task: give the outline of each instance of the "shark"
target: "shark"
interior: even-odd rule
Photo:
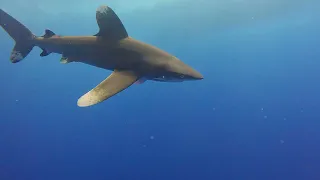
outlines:
[[[57,35],[52,31],[46,28],[43,36],[36,36],[26,27],[20,22],[2,9],[0,9],[0,25],[15,42],[15,44],[11,52],[10,59],[11,63],[17,63],[26,58],[34,47],[42,48],[41,57],[47,56],[52,53],[56,53],[61,54],[60,63],[65,64],[73,62],[78,62],[104,69],[112,71],[110,75],[95,87],[87,92],[78,99],[77,104],[80,107],[86,107],[98,104],[119,93],[135,83],[140,84],[148,80],[152,81],[167,82],[179,82],[197,80],[202,80],[203,76],[197,71],[173,55],[157,47],[138,40],[129,36],[122,22],[113,9],[106,5],[101,5],[96,10],[96,20],[99,28],[97,33],[91,36],[63,36]]]

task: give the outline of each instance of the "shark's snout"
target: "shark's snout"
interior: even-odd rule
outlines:
[[[203,79],[203,75],[198,72],[198,71],[194,69],[190,66],[186,64],[181,61],[179,62],[182,64],[178,65],[181,67],[179,69],[180,73],[185,75],[186,76],[185,79],[188,80],[199,80]]]
[[[169,72],[173,72],[174,76],[178,75],[179,77],[179,79],[188,80],[200,80],[204,78],[202,74],[201,74],[196,70],[194,69],[190,66],[186,64],[177,58],[175,58],[169,63],[168,64],[167,69]]]
[[[202,74],[201,74],[197,71],[193,69],[192,70],[189,74],[189,76],[195,80],[200,80],[204,78]]]

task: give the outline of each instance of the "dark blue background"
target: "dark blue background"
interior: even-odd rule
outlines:
[[[87,108],[80,108],[76,106],[77,99],[109,75],[109,71],[81,64],[72,63],[63,65],[59,63],[60,55],[53,54],[43,58],[39,58],[40,50],[36,47],[25,60],[16,64],[10,63],[9,56],[14,43],[4,31],[0,31],[0,80],[1,84],[0,119],[0,180],[53,180],[88,179],[103,180],[107,179],[154,180],[185,179],[200,180],[316,180],[320,178],[320,143],[319,120],[320,64],[319,15],[317,8],[320,4],[302,3],[287,11],[282,12],[286,6],[276,10],[281,13],[257,16],[235,14],[225,19],[210,13],[197,16],[190,14],[179,13],[183,6],[171,7],[164,14],[160,7],[153,12],[145,11],[119,14],[130,35],[138,39],[157,46],[175,55],[202,73],[206,79],[201,81],[178,83],[160,83],[148,81],[141,85],[134,85],[111,99],[95,106]],[[91,35],[97,32],[94,8],[91,15],[66,13],[51,16],[37,9],[33,11],[26,9],[24,14],[22,10],[12,9],[12,15],[19,19],[37,35],[42,35],[44,29],[48,28],[60,35]]]

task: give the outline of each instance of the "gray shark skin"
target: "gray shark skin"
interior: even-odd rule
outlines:
[[[57,53],[62,55],[60,62],[64,64],[72,62],[78,62],[113,71],[111,75],[94,88],[79,98],[77,103],[79,107],[85,107],[97,104],[111,97],[127,88],[133,84],[143,79],[148,80],[167,82],[180,82],[190,80],[200,80],[204,78],[200,73],[184,63],[176,57],[156,47],[137,40],[129,36],[120,19],[110,7],[106,6],[100,6],[96,12],[96,19],[99,27],[99,31],[96,35],[90,36],[59,36],[49,30],[45,30],[44,36],[36,36],[27,28],[17,20],[1,9],[0,10],[0,25],[15,41],[15,45],[11,53],[10,59],[12,63],[17,63],[24,59],[30,52],[35,45],[43,50],[40,56],[46,56],[52,53]]]

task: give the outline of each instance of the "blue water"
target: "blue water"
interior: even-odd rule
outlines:
[[[130,36],[159,47],[173,54],[202,73],[205,80],[180,83],[161,83],[148,81],[141,85],[134,85],[121,93],[100,104],[87,108],[79,108],[76,104],[78,98],[106,78],[112,72],[82,64],[59,64],[60,55],[52,54],[42,59],[39,55],[42,51],[36,47],[21,63],[13,64],[8,60],[14,43],[4,31],[0,30],[0,80],[1,84],[0,119],[0,180],[7,180],[108,180],[179,180],[318,180],[320,176],[320,125],[319,121],[320,97],[320,41],[319,36],[320,24],[319,2],[314,0],[264,0],[260,1],[246,0],[241,1],[203,0],[198,2],[186,0],[160,1],[139,1],[135,3],[123,0],[102,2],[74,1],[43,1],[33,0],[28,3],[17,0],[5,0],[0,2],[0,7],[19,20],[37,35],[43,35],[45,27],[60,35],[93,35],[99,30],[95,20],[95,9],[102,4],[110,5],[120,17]]]

